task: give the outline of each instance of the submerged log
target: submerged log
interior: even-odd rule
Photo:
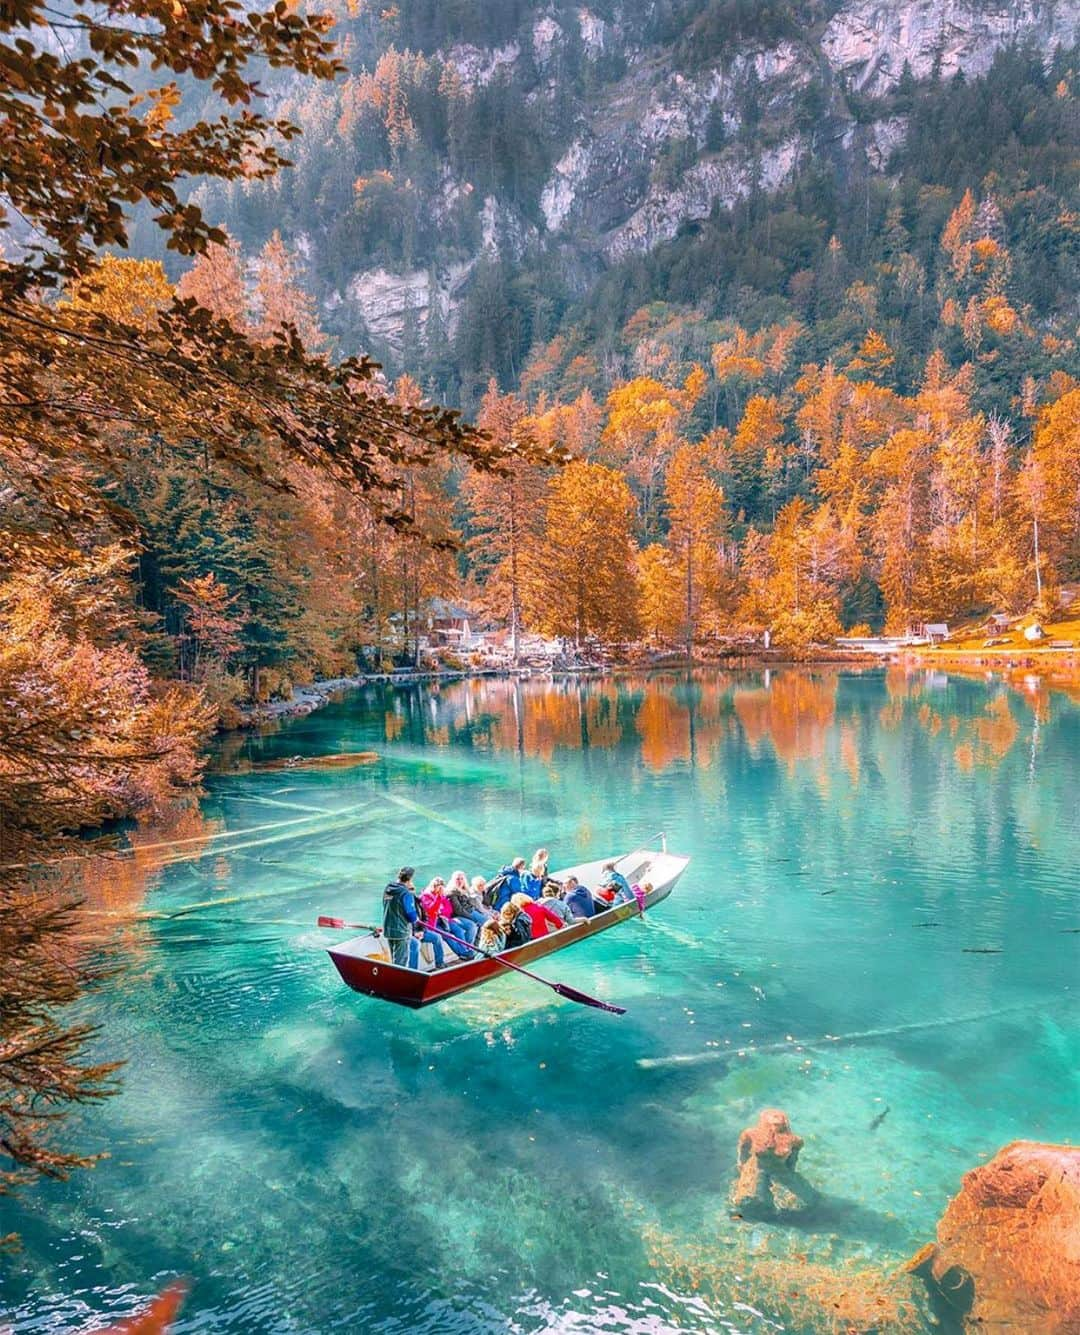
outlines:
[[[1023,1332],[1027,1335],[1073,1335],[1080,1330],[1080,1148],[1019,1141],[1002,1148],[989,1162],[965,1174],[959,1194],[951,1200],[937,1228],[937,1244],[927,1244],[907,1265],[924,1280],[935,1302],[966,1332]]]
[[[291,770],[328,770],[345,769],[377,762],[380,758],[379,752],[361,751],[309,757],[300,755],[253,761],[238,765],[233,773]]]

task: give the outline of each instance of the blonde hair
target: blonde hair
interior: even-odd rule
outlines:
[[[471,887],[474,892],[482,896],[487,887],[487,883],[484,877],[480,875],[477,875],[472,878]]]
[[[448,887],[458,891],[467,890],[469,885],[468,880],[464,871],[456,870],[451,875],[447,883]]]
[[[546,870],[549,854],[547,848],[541,848],[534,853],[531,866],[531,869],[535,872],[541,869]]]
[[[530,896],[522,892],[519,892],[511,897],[510,903],[520,910],[525,909],[529,904],[533,902]]]

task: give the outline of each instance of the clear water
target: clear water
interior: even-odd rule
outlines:
[[[482,681],[431,689],[372,687],[266,737],[228,743],[221,761],[376,749],[378,762],[349,770],[228,773],[211,777],[201,813],[143,843],[137,862],[94,885],[95,911],[116,917],[126,970],[89,1004],[104,1054],[127,1059],[122,1095],[75,1118],[71,1134],[112,1156],[66,1184],[42,1183],[19,1206],[0,1200],[0,1231],[19,1229],[24,1251],[3,1262],[0,1322],[16,1333],[107,1324],[178,1274],[194,1283],[178,1330],[246,1332],[775,1331],[781,1310],[753,1267],[763,1257],[830,1267],[896,1264],[927,1240],[961,1173],[1013,1138],[1075,1138],[1080,1108],[1078,706],[1062,693],[929,674],[788,672],[560,685]],[[404,860],[428,873],[483,870],[544,843],[557,865],[634,846],[660,828],[693,862],[674,896],[652,915],[545,961],[548,974],[627,1006],[623,1019],[573,1006],[513,977],[416,1014],[351,994],[338,982],[313,921],[320,911],[372,919],[383,880]],[[782,1107],[806,1142],[800,1166],[825,1195],[820,1213],[797,1230],[732,1219],[727,1202],[738,1134],[766,1106]],[[703,1261],[696,1291],[670,1262],[691,1252]],[[130,907],[180,916],[127,921]],[[805,1315],[787,1330],[832,1328]]]

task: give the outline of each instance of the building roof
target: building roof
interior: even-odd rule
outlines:
[[[453,603],[445,599],[436,597],[432,599],[429,605],[429,616],[434,620],[463,621],[468,620],[471,615],[469,609],[462,605]]]

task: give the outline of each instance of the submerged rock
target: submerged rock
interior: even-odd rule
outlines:
[[[988,1163],[968,1172],[938,1225],[936,1243],[923,1248],[909,1263],[909,1268],[924,1279],[934,1299],[968,1332],[1023,1332],[1027,1335],[1066,1335],[1080,1331],[1080,1148],[1019,1141],[1002,1148]]]
[[[791,1130],[788,1116],[779,1109],[766,1109],[760,1114],[757,1124],[741,1132],[738,1144],[738,1176],[732,1188],[731,1199],[734,1210],[756,1218],[798,1215],[809,1209],[815,1201],[816,1193],[797,1170],[798,1157],[804,1141]]]
[[[775,1254],[751,1257],[722,1238],[711,1238],[703,1228],[700,1237],[675,1236],[647,1226],[642,1233],[651,1268],[677,1291],[700,1294],[729,1311],[738,1304],[749,1305],[767,1318],[761,1326],[824,1335],[925,1335],[939,1329],[931,1314],[925,1290],[911,1275],[874,1266],[853,1258],[833,1264],[809,1257],[802,1236],[784,1254],[782,1242]]]

